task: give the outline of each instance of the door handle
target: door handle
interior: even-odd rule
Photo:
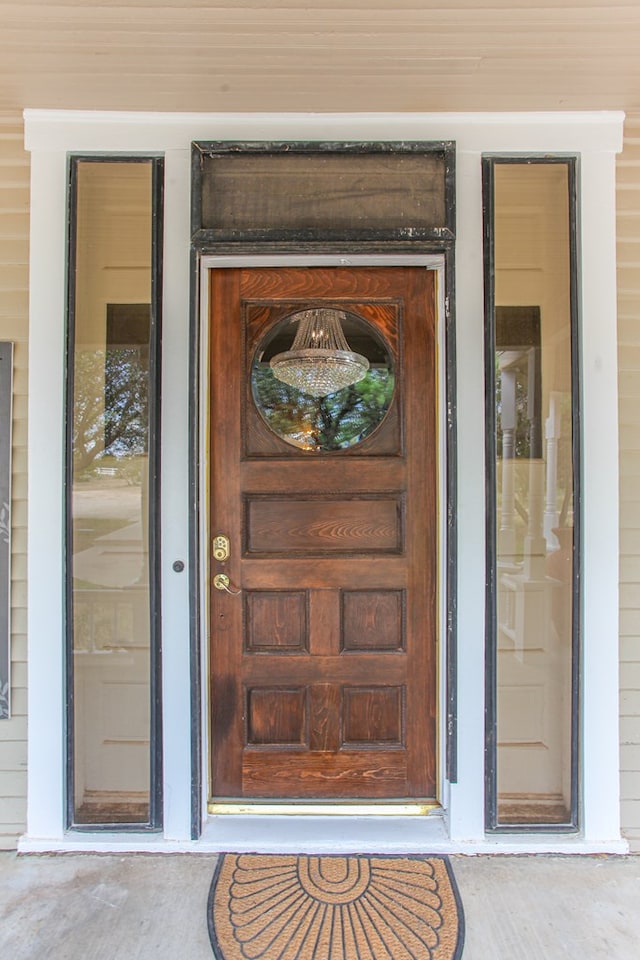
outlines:
[[[213,577],[213,583],[215,588],[220,591],[225,591],[230,594],[235,596],[240,595],[241,589],[232,588],[229,578],[226,574],[218,573]]]

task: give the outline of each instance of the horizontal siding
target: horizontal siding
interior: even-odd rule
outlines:
[[[634,0],[448,0],[320,0],[311,4],[293,0],[139,0],[128,4],[118,0],[14,0],[3,5],[0,56],[5,83],[0,84],[0,110],[22,106],[88,109],[198,111],[426,111],[627,109],[637,103],[640,68],[637,46],[640,10]]]
[[[622,829],[633,850],[640,851],[640,114],[627,117],[623,152],[619,158],[617,172],[618,192],[618,317],[619,363],[620,464],[620,726],[621,808]]]
[[[620,731],[621,741],[637,749],[637,744],[640,743],[640,716],[636,716],[630,717],[621,717],[620,724]],[[640,796],[640,790],[638,795]]]
[[[18,836],[26,829],[27,726],[27,639],[26,634],[27,472],[28,313],[29,159],[23,148],[22,118],[19,114],[0,114],[0,339],[14,342],[13,464],[12,499],[12,717],[0,722],[0,848],[14,848]]]
[[[621,661],[621,677],[622,688],[623,693],[625,689],[624,683],[626,676],[625,671],[631,661],[632,656],[637,655],[637,639],[640,634],[640,612],[636,610],[621,609],[620,614],[620,637],[626,641],[627,656],[628,658],[623,664]],[[622,554],[620,560],[620,565],[624,567],[625,558]]]

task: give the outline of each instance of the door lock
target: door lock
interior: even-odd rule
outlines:
[[[215,560],[222,563],[229,559],[230,553],[230,543],[229,538],[224,535],[215,535],[213,542],[213,555]]]

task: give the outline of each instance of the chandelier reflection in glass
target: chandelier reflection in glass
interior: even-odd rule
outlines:
[[[276,355],[269,361],[274,376],[286,384],[314,397],[326,396],[362,380],[369,368],[369,361],[363,356],[350,350],[341,323],[345,318],[345,314],[333,309],[318,308],[304,311],[297,315],[300,319],[291,350]]]

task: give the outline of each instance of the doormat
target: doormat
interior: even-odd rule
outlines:
[[[215,872],[209,897],[208,916],[210,938],[216,960],[458,960],[462,954],[464,935],[464,918],[458,890],[449,861],[444,857],[344,856],[319,856],[228,854],[221,856]]]

